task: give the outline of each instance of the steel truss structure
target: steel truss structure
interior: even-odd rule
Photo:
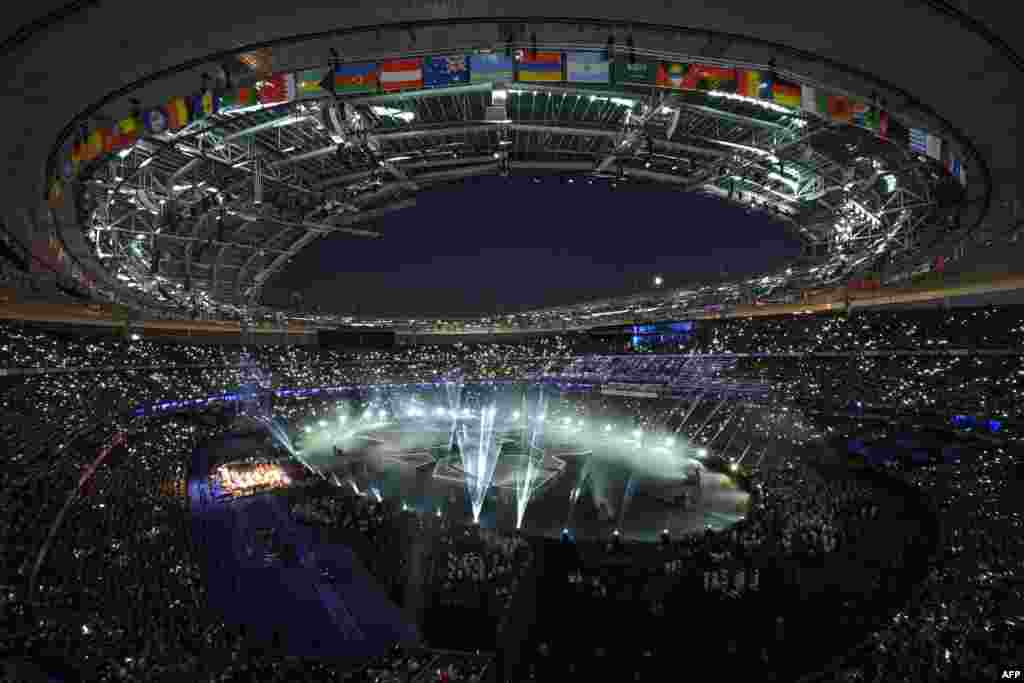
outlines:
[[[271,314],[260,302],[263,288],[301,251],[327,235],[344,234],[354,239],[387,238],[377,219],[414,205],[420,191],[485,175],[552,175],[620,185],[656,183],[677,191],[706,193],[776,217],[803,241],[804,257],[784,270],[744,280],[663,293],[653,309],[664,315],[705,303],[778,299],[801,288],[831,284],[908,256],[952,226],[951,209],[941,209],[936,190],[945,179],[933,164],[860,128],[832,123],[772,104],[724,93],[682,92],[630,86],[602,89],[582,85],[499,82],[372,96],[308,100],[217,115],[177,132],[140,140],[133,148],[83,169],[77,191],[79,219],[100,262],[127,287],[184,311]],[[532,319],[585,316],[598,309],[632,304],[626,299],[534,313]],[[322,316],[323,323],[350,322],[352,317]],[[709,60],[678,55],[677,61]]]

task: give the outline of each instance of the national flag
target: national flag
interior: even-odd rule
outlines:
[[[88,159],[93,160],[112,150],[113,131],[109,128],[98,128],[91,133],[88,139]]]
[[[762,71],[741,69],[738,72],[738,77],[737,94],[751,98],[760,98],[762,85],[766,81],[762,76]]]
[[[501,54],[475,54],[470,57],[470,82],[477,82],[514,81],[515,61],[511,56],[505,56]]]
[[[71,162],[74,169],[76,171],[81,163],[84,159],[85,149],[85,145],[79,142],[73,144],[71,150]]]
[[[96,159],[103,155],[104,151],[104,141],[106,137],[104,131],[101,129],[95,129],[90,135],[88,141],[90,159]]]
[[[168,117],[168,129],[173,131],[181,129],[188,125],[190,118],[190,114],[187,101],[182,97],[174,97],[168,103],[166,109]]]
[[[799,109],[802,104],[802,95],[801,86],[795,83],[784,80],[777,77],[772,84],[772,99],[775,104],[791,108]]]
[[[855,125],[863,127],[867,127],[867,119],[869,115],[870,107],[867,103],[859,100],[851,100],[851,106],[852,120]]]
[[[538,52],[532,55],[528,50],[520,60],[518,67],[518,81],[557,82],[563,80],[562,69],[562,52]]]
[[[162,107],[156,107],[146,111],[143,116],[143,120],[145,129],[149,134],[159,134],[165,132],[168,126],[168,117]]]
[[[260,103],[267,104],[279,104],[293,101],[296,97],[295,76],[291,73],[280,73],[272,76],[267,80],[257,82],[257,92]]]
[[[48,203],[50,208],[55,209],[60,209],[63,204],[64,194],[62,181],[58,178],[54,178],[51,183],[48,195]]]
[[[607,84],[610,80],[610,63],[603,52],[574,51],[566,53],[566,74],[568,82],[596,83]]]
[[[53,265],[58,266],[64,263],[66,257],[63,244],[57,236],[52,234],[49,239],[50,250],[53,260]]]
[[[321,68],[302,71],[295,74],[295,81],[296,99],[305,99],[319,97],[326,95],[328,91],[324,86],[324,79],[329,75],[330,70],[326,68]]]
[[[218,110],[219,98],[212,90],[206,90],[195,94],[191,99],[191,112],[193,120],[197,121],[202,120],[212,115],[216,114]]]
[[[689,69],[689,65],[680,63],[661,62],[658,66],[656,85],[659,87],[665,87],[675,89],[683,89],[685,80]]]
[[[737,69],[697,64],[691,66],[684,81],[684,87],[688,89],[735,93],[737,88]]]
[[[845,123],[853,123],[854,107],[854,102],[847,97],[838,95],[822,95],[825,99],[825,105],[827,109],[828,116],[834,121]]]
[[[862,125],[884,139],[888,139],[889,125],[889,116],[887,112],[875,106],[870,106],[864,114],[862,118],[863,122]]]
[[[103,153],[109,153],[115,151],[119,148],[117,144],[119,138],[117,125],[101,129],[101,133],[103,137]]]
[[[927,154],[928,146],[928,133],[922,129],[910,128],[909,147],[913,152],[923,155]]]
[[[443,87],[470,83],[469,57],[464,55],[459,56],[441,56],[425,57],[423,61],[423,79],[425,87]]]
[[[659,64],[652,62],[638,61],[630,62],[624,59],[620,59],[615,62],[613,69],[613,76],[616,84],[652,85],[656,83]]]
[[[379,74],[377,64],[372,62],[341,64],[337,66],[334,76],[334,85],[337,93],[373,93],[378,90],[379,80]]]
[[[381,64],[380,77],[380,86],[386,92],[393,92],[402,90],[417,89],[423,89],[422,58],[410,58],[412,59],[390,60],[385,61]]]
[[[926,155],[935,160],[941,160],[942,154],[943,142],[941,138],[930,133],[928,136]]]
[[[238,87],[230,90],[224,93],[221,98],[220,105],[221,111],[227,112],[250,107],[258,104],[258,93],[255,87]]]
[[[91,133],[85,136],[83,140],[80,144],[80,160],[83,162],[87,162],[96,158],[96,154],[94,151],[92,135]]]
[[[827,110],[821,107],[821,101],[816,90],[812,86],[803,85],[801,88],[801,109],[806,112],[823,116],[827,115]]]
[[[967,184],[965,171],[963,163],[960,159],[950,153],[946,161],[946,167],[950,174],[960,182],[964,187]]]
[[[117,125],[117,139],[115,144],[117,148],[127,148],[132,146],[142,136],[143,130],[142,121],[134,116],[130,116],[119,121]]]

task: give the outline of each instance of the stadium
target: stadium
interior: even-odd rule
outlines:
[[[1019,677],[1022,609],[1021,463],[1024,321],[1017,98],[1024,62],[1002,31],[1014,18],[1000,7],[972,11],[938,0],[904,6],[754,5],[735,0],[685,11],[645,0],[626,6],[476,2],[200,6],[187,0],[152,15],[118,2],[55,2],[12,10],[0,53],[9,66],[7,175],[0,246],[0,413],[3,432],[3,673],[11,681],[545,681],[758,675],[772,681],[953,681]]]

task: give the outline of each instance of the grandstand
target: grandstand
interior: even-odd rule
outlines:
[[[0,220],[0,495],[3,507],[0,655],[6,680],[512,681],[651,680],[694,675],[682,654],[716,677],[754,675],[771,681],[959,681],[1019,677],[1024,544],[1021,538],[1024,348],[1016,104],[991,96],[1019,82],[1024,63],[997,30],[1000,9],[973,16],[948,3],[790,9],[720,3],[694,26],[679,26],[664,5],[640,0],[622,17],[556,16],[563,8],[464,3],[352,8],[342,21],[316,7],[260,5],[260,20],[239,21],[238,10],[183,2],[159,22],[136,16],[130,37],[120,7],[73,1],[25,24],[0,44],[22,96],[11,111],[9,186]],[[526,182],[513,201],[528,206],[530,183],[585,187],[629,203],[631,189],[707,200],[796,241],[799,256],[740,273],[715,255],[721,278],[657,271],[614,295],[461,315],[439,300],[435,314],[373,309],[371,291],[333,292],[350,314],[269,295],[284,273],[316,279],[296,265],[330,239],[389,244],[398,268],[409,253],[390,217],[417,214],[417,197],[487,177]],[[679,217],[639,210],[620,239],[651,243]],[[954,88],[919,76],[948,66],[973,76]],[[183,43],[185,17],[194,36],[199,15],[213,38]],[[905,49],[910,29],[944,48]],[[604,217],[581,205],[578,223],[602,229]],[[89,47],[70,51],[80,24],[90,28]],[[568,233],[581,254],[588,233]]]

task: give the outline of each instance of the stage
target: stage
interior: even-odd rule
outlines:
[[[659,472],[641,474],[617,453],[604,453],[600,449],[569,443],[549,443],[534,456],[535,479],[522,527],[523,534],[556,538],[568,527],[577,539],[606,539],[617,527],[623,540],[656,542],[664,529],[676,536],[729,527],[742,518],[748,496],[726,476],[705,470],[688,458],[678,457],[678,475],[664,475],[665,464],[674,456],[652,447],[651,458],[659,460]],[[431,514],[453,515],[467,523],[473,519],[460,455],[451,453],[445,429],[402,423],[363,430],[339,441],[321,440],[307,444],[301,455],[303,460],[339,487],[345,487],[360,495],[399,499],[406,507]],[[525,456],[517,439],[504,437],[480,520],[483,527],[515,531],[517,512],[516,498]],[[701,468],[701,484],[698,489],[692,477],[683,476],[694,468]],[[629,457],[644,459],[645,453],[641,449]],[[685,495],[685,505],[678,500]]]

